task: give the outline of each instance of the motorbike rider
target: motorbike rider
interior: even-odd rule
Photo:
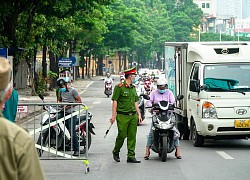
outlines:
[[[104,80],[104,84],[108,82],[110,82],[112,84],[113,83],[113,79],[111,77],[110,73],[107,73],[107,74]]]
[[[158,78],[154,77],[153,81],[150,86],[150,92],[151,92],[157,89],[157,82]]]
[[[165,79],[159,79],[157,82],[157,90],[154,90],[150,95],[150,100],[145,104],[149,107],[151,107],[153,103],[154,104],[158,103],[158,102],[163,100],[167,101],[171,104],[173,104],[175,103],[175,99],[173,94],[171,90],[168,89],[167,80]],[[153,133],[152,126],[153,128],[153,124],[151,121],[150,131],[148,137],[147,135],[147,139],[146,152],[144,158],[146,160],[148,160],[150,155],[150,147],[152,146],[153,142]],[[177,137],[174,138],[176,150],[175,155],[177,159],[181,159],[180,152],[179,138]],[[172,130],[176,131],[177,134],[179,134],[179,131],[175,128]]]
[[[57,81],[57,84],[60,89],[58,96],[58,102],[69,103],[82,103],[81,97],[79,95],[76,89],[68,85],[67,81],[63,78],[59,78]],[[69,131],[71,135],[72,139],[73,147],[73,152],[74,150],[73,156],[79,156],[79,146],[77,136],[75,129],[76,129],[77,116],[73,116],[73,117],[65,121],[65,124]],[[74,107],[67,105],[65,108],[65,116],[74,112]],[[60,116],[57,118],[60,118],[64,116],[64,114],[63,112],[57,115]],[[72,133],[71,131],[72,129]]]

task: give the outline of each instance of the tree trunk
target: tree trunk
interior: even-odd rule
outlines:
[[[33,78],[32,89],[31,95],[35,95],[37,91],[38,83],[39,79],[38,78],[38,74],[36,72],[36,60],[37,50],[38,49],[34,48],[33,64],[32,71],[31,73]]]
[[[128,69],[127,68],[127,64],[126,61],[127,57],[126,56],[126,52],[124,52],[124,70]]]
[[[118,51],[119,63],[119,72],[121,72],[121,53],[122,52]]]
[[[46,45],[43,45],[42,61],[42,74],[43,78],[46,78],[47,76],[47,69],[46,54],[47,49]]]
[[[50,71],[55,72],[58,74],[59,74],[58,63],[57,57],[50,51],[49,52],[50,67]],[[51,84],[50,85],[50,89],[56,88],[57,87],[56,80],[58,79],[53,79]]]
[[[98,60],[98,69],[99,73],[98,74],[102,76],[103,74],[103,55],[100,55],[100,56]]]
[[[91,57],[91,53],[89,54],[88,67],[88,75],[87,75],[89,79],[90,77],[90,69]]]

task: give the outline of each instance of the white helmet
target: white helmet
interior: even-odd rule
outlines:
[[[167,80],[164,78],[160,79],[158,79],[157,84],[157,86],[167,86]]]

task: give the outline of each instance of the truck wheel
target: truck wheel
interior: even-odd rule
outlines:
[[[198,134],[195,123],[193,121],[192,132],[192,141],[194,146],[197,147],[202,147],[204,144],[204,137]]]
[[[167,154],[168,144],[168,137],[164,136],[162,140],[162,151],[161,155],[162,157],[161,158],[162,162],[166,162],[167,158]]]

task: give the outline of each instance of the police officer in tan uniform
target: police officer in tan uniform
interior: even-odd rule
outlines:
[[[13,123],[4,118],[0,110],[0,180],[43,180],[44,178],[38,157],[33,140],[27,132]],[[10,66],[8,60],[0,57],[0,109],[4,105],[5,101],[10,97],[11,93],[10,82],[9,83],[10,77]]]
[[[119,152],[124,142],[125,138],[127,138],[127,147],[128,151],[127,156],[127,163],[141,163],[135,157],[135,152],[136,138],[138,119],[139,117],[139,121],[142,122],[142,120],[138,105],[138,98],[135,87],[132,83],[135,78],[136,71],[136,67],[124,71],[125,75],[125,81],[115,86],[112,99],[113,100],[112,109],[112,115],[109,121],[113,124],[117,120],[118,134],[116,139],[115,146],[113,152],[113,157],[116,162],[120,162]]]

